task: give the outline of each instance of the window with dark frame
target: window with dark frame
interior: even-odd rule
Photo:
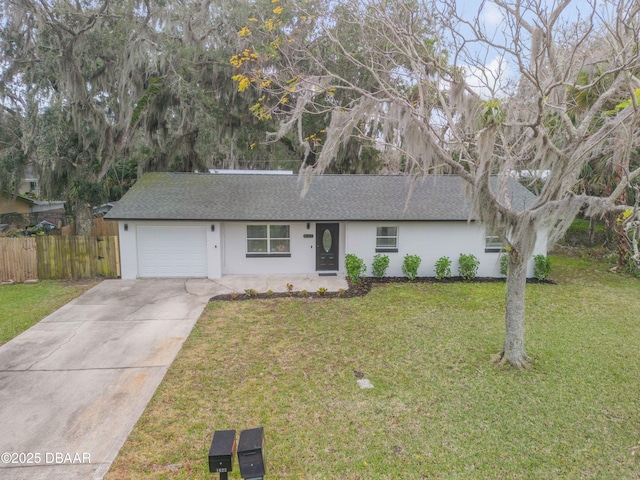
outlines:
[[[264,224],[258,225],[247,225],[247,257],[254,257],[291,256],[290,245],[290,225]]]
[[[376,252],[398,252],[398,226],[379,226],[376,230]]]

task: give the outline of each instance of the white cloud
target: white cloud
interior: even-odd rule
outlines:
[[[487,98],[500,97],[503,90],[510,77],[510,68],[508,63],[502,56],[497,56],[488,63],[482,67],[466,67],[466,80],[468,85],[479,95],[483,98]]]
[[[491,2],[486,2],[480,14],[479,18],[483,26],[489,31],[498,28],[503,21],[504,18],[503,13],[497,6],[497,5]]]

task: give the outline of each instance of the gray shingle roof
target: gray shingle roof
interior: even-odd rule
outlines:
[[[400,175],[317,175],[312,178],[308,192],[303,197],[304,178],[296,175],[232,175],[181,173],[149,173],[142,176],[132,188],[104,218],[115,220],[170,220],[245,221],[423,221],[452,220],[466,221],[472,218],[470,200],[466,194],[466,184],[460,177],[453,175],[441,175],[416,178]],[[515,180],[510,180],[511,201],[515,208],[521,208],[535,200],[535,196]]]

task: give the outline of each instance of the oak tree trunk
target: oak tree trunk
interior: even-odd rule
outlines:
[[[530,359],[526,354],[525,349],[525,296],[527,265],[527,260],[525,256],[513,252],[509,253],[509,263],[507,279],[506,306],[505,322],[506,324],[506,333],[504,345],[500,357],[501,363],[505,363],[518,367],[525,367]]]
[[[75,231],[76,235],[92,235],[93,231],[93,222],[92,209],[90,205],[85,202],[77,201],[75,207]]]

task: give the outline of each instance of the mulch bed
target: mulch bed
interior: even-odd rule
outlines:
[[[451,277],[439,280],[434,277],[418,277],[414,280],[410,282],[406,277],[385,277],[381,278],[371,277],[361,278],[355,285],[347,278],[349,288],[335,292],[326,292],[322,294],[317,292],[299,291],[261,293],[257,292],[224,294],[211,297],[210,301],[235,301],[255,299],[286,298],[351,298],[364,296],[370,292],[373,284],[408,283],[480,283],[505,283],[505,278],[485,277],[472,280],[465,280],[460,277]],[[556,282],[549,280],[545,280],[541,281],[534,278],[529,278],[526,283],[549,284],[556,284]]]

